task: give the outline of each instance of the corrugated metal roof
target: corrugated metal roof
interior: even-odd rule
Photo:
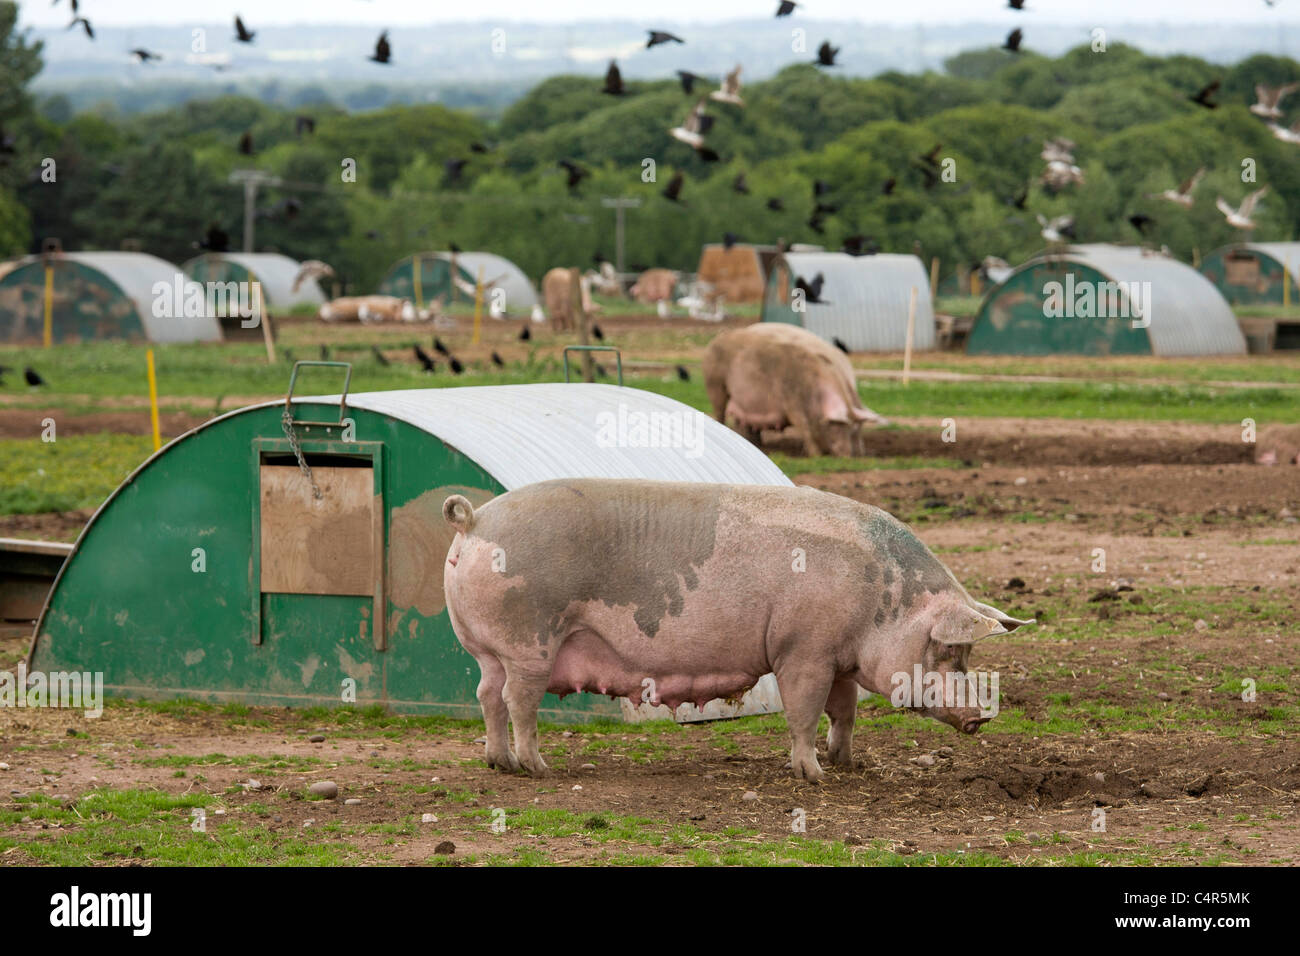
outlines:
[[[225,260],[239,265],[253,276],[262,286],[265,299],[268,305],[274,308],[288,308],[298,305],[320,305],[327,299],[314,278],[304,281],[297,291],[293,291],[293,283],[302,264],[289,257],[276,253],[258,253],[226,252],[222,253],[210,253],[185,263],[184,270],[190,274],[192,264],[207,259]]]
[[[1087,244],[1067,247],[1058,252],[1043,255],[1022,265],[1017,272],[1033,263],[1049,259],[1080,263],[1095,269],[1112,281],[1150,283],[1146,304],[1150,314],[1148,331],[1154,355],[1179,356],[1246,353],[1246,342],[1231,307],[1212,282],[1191,266],[1165,255],[1148,253],[1139,247]]]
[[[820,272],[824,279],[821,296],[826,304],[809,304],[801,317],[803,326],[827,341],[837,337],[853,351],[894,351],[905,349],[911,289],[917,289],[916,321],[913,347],[922,351],[935,346],[935,323],[928,276],[920,259],[913,255],[885,254],[854,256],[839,252],[788,252],[773,263],[769,283],[777,280],[776,275],[783,267],[792,273],[791,288],[795,277],[811,281]],[[763,320],[768,320],[768,304],[765,300]]]
[[[527,275],[515,264],[502,256],[486,252],[457,252],[454,256],[457,266],[472,282],[477,280],[481,266],[484,283],[489,283],[499,279],[495,286],[506,290],[507,308],[513,312],[529,310],[538,303],[537,293]],[[420,253],[421,258],[434,258],[451,262],[454,254],[445,250]],[[411,262],[413,256],[407,256],[389,270],[389,275],[400,265]]]
[[[348,395],[348,406],[387,415],[429,432],[475,461],[509,490],[539,481],[561,478],[590,477],[776,485],[792,484],[774,463],[748,441],[700,411],[650,391],[597,383],[542,383],[522,385],[482,386],[385,391]],[[338,403],[339,395],[309,398],[295,397],[295,402]],[[656,432],[648,427],[657,421],[658,444],[678,447],[653,447]],[[647,426],[645,434],[635,430],[639,420]]]
[[[1254,242],[1235,244],[1227,247],[1226,252],[1244,248],[1262,253],[1266,255],[1285,266],[1293,278],[1300,282],[1300,242]]]
[[[105,251],[101,252],[63,252],[60,257],[99,271],[119,287],[134,304],[149,341],[159,343],[205,341],[220,341],[222,337],[219,321],[213,315],[155,317],[152,310],[156,284],[161,283],[174,289],[178,275],[183,276],[183,271],[173,264],[152,255],[137,252]]]

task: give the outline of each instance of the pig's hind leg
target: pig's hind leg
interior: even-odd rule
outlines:
[[[828,738],[828,760],[832,765],[852,767],[852,739],[856,715],[858,690],[857,682],[851,678],[842,677],[835,681],[826,700],[825,711],[830,719]]]
[[[544,774],[548,768],[539,751],[537,732],[538,709],[549,684],[551,667],[549,663],[536,664],[530,663],[510,662],[505,664],[506,679],[502,695],[509,712],[510,721],[513,727],[516,755],[523,768],[532,774]]]
[[[484,653],[476,656],[481,672],[481,678],[476,692],[483,712],[486,726],[486,762],[489,767],[508,772],[517,772],[521,767],[520,762],[510,747],[508,729],[509,712],[503,694],[506,678],[505,668],[494,655]]]

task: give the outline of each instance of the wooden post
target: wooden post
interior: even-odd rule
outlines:
[[[902,382],[905,386],[909,384],[911,360],[914,337],[918,291],[916,287],[912,287],[910,297]]]
[[[475,285],[475,294],[472,345],[480,344],[482,310],[483,300],[483,266],[480,265]]]
[[[978,270],[972,270],[970,280],[970,294],[976,297],[980,295],[980,287],[981,285],[980,274]]]
[[[936,256],[932,258],[930,272],[930,289],[932,301],[937,300],[938,295],[940,259]]]
[[[1290,264],[1288,259],[1284,260],[1283,283],[1283,303],[1284,309],[1289,310],[1290,304]]]
[[[1199,250],[1199,246],[1193,246],[1193,253],[1192,262],[1193,268],[1200,269],[1201,261]]]
[[[584,346],[590,344],[589,323],[589,317],[586,310],[582,290],[581,270],[573,267],[570,271],[570,293],[572,314],[575,318],[578,327],[580,342]],[[589,383],[594,381],[594,363],[590,352],[582,351],[583,381]]]
[[[422,283],[422,275],[421,260],[419,254],[413,255],[412,274],[413,292],[415,299],[415,305],[418,310],[423,310]]]
[[[274,364],[276,360],[275,350],[270,317],[265,311],[260,281],[253,284],[255,306],[262,329],[268,364]]]
[[[159,417],[154,356],[152,349],[148,349],[146,353],[147,363],[147,373],[150,402],[153,446],[156,453],[161,447]]]
[[[53,279],[54,275],[52,262],[47,258],[45,265],[43,346],[49,349],[52,345],[52,320],[53,298]]]

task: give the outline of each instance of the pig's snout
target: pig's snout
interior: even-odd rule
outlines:
[[[976,717],[974,718],[969,718],[963,721],[960,728],[963,733],[970,734],[976,733],[982,725],[988,722],[992,718],[986,717]]]

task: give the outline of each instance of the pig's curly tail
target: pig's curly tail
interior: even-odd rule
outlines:
[[[449,497],[444,501],[442,511],[444,520],[459,532],[467,535],[473,527],[475,515],[472,505],[464,496],[457,494]]]

